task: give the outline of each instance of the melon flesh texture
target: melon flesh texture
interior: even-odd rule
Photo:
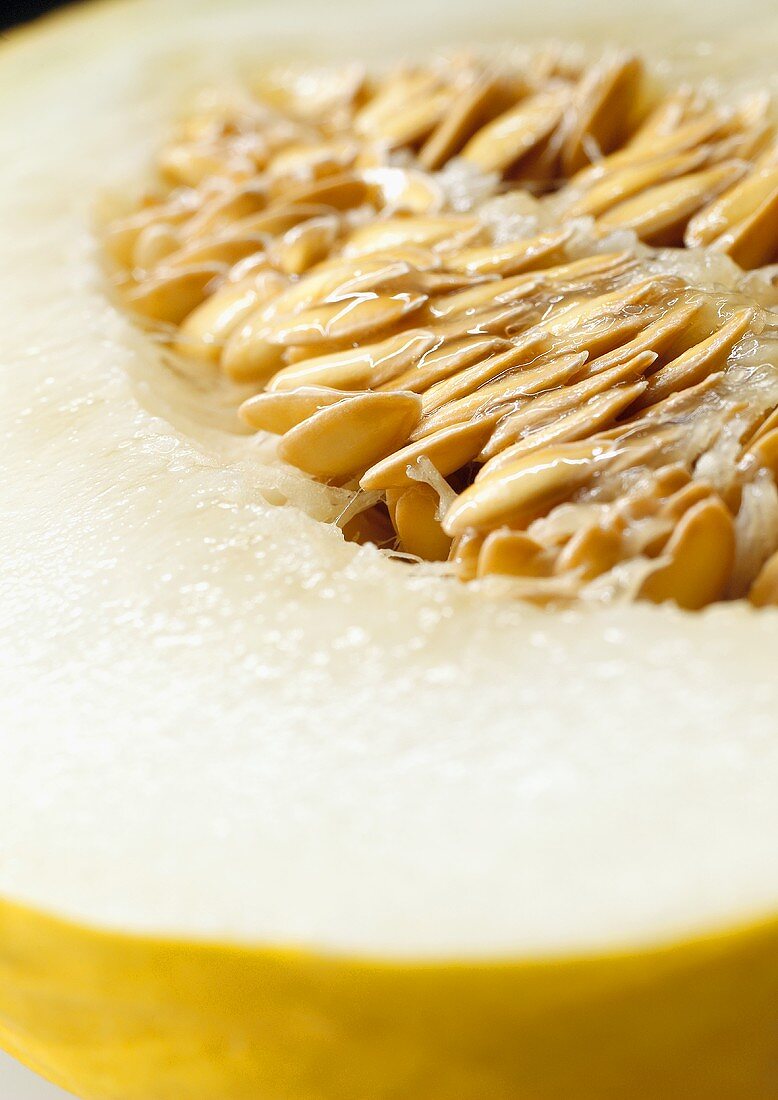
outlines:
[[[96,195],[139,178],[192,89],[228,73],[235,57],[347,56],[405,45],[412,24],[415,47],[469,37],[471,4],[303,5],[142,1],[103,8],[11,43],[0,60],[0,265],[2,269],[2,610],[0,690],[0,896],[114,929],[409,960],[550,957],[652,945],[754,922],[778,910],[778,613],[733,604],[696,615],[646,606],[557,614],[489,599],[342,542],[339,533],[293,508],[269,506],[262,490],[279,475],[261,464],[255,441],[231,437],[187,414],[185,396],[160,365],[159,351],[106,299],[91,223]],[[478,8],[480,38],[588,32],[560,0],[530,10],[491,0]],[[681,40],[724,34],[727,8],[718,3],[681,10],[654,4],[649,29],[619,24],[618,37],[658,49],[671,24]],[[741,10],[726,49],[762,85],[777,37],[769,5],[754,1]],[[688,52],[687,69],[721,69],[716,47],[703,59]],[[601,6],[585,17],[601,27]]]

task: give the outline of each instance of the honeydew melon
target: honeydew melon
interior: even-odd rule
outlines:
[[[778,614],[735,602],[696,615],[643,605],[555,613],[491,598],[349,543],[315,516],[322,500],[266,460],[255,442],[203,421],[186,383],[163,368],[161,349],[110,300],[95,241],[94,212],[100,198],[138,178],[193,90],[272,57],[378,57],[453,40],[609,36],[669,55],[680,70],[770,85],[778,25],[769,3],[677,5],[661,0],[638,19],[605,2],[573,12],[560,0],[521,10],[505,3],[341,4],[118,0],[83,8],[12,37],[0,54],[0,236],[4,463],[0,811],[0,1044],[38,1072],[88,1100],[485,1100],[619,1098],[769,1100],[778,1094]]]

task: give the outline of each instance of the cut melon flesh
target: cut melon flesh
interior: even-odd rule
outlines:
[[[624,1096],[624,1082],[650,1081],[660,1096],[769,1097],[767,1014],[776,979],[776,936],[766,921],[778,908],[777,613],[730,604],[696,616],[643,606],[556,615],[496,600],[392,562],[294,508],[267,504],[267,489],[304,493],[259,459],[256,443],[206,426],[189,410],[186,386],[162,369],[158,349],[107,301],[91,224],[96,195],[140,178],[191,89],[225,73],[236,55],[259,61],[270,52],[339,57],[405,45],[412,25],[416,47],[466,35],[475,15],[465,5],[306,6],[140,1],[69,16],[11,41],[0,60],[2,295],[3,554],[0,817],[0,1036],[11,1050],[88,1097],[456,1098],[566,1097],[578,1073],[610,1067],[596,1097]],[[768,71],[778,35],[765,3],[739,13],[727,56],[748,57],[747,79]],[[531,13],[491,0],[494,36],[568,32],[561,0]],[[652,40],[667,33],[668,12],[699,37],[693,12],[651,10]],[[707,1093],[682,1088],[693,1051],[706,1058]],[[698,10],[714,39],[728,26],[723,3]],[[760,930],[670,951],[669,944],[752,925]],[[618,34],[646,46],[646,33],[624,25]],[[52,922],[29,907],[106,933]],[[614,1034],[595,1057],[597,1026]],[[724,1028],[719,1050],[697,1048]],[[715,45],[703,65],[720,72]],[[545,967],[541,960],[591,959]]]

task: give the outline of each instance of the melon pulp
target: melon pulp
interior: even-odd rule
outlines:
[[[194,90],[274,55],[327,59],[403,52],[451,39],[611,35],[672,56],[681,69],[768,85],[777,30],[767,4],[750,3],[735,21],[723,3],[681,11],[655,5],[648,25],[614,25],[608,3],[571,16],[560,0],[532,14],[492,0],[476,14],[465,5],[330,6],[137,0],[84,9],[12,39],[0,56],[2,171],[4,513],[0,816],[0,1041],[10,1052],[78,1095],[99,1100],[459,1098],[774,1098],[778,985],[776,652],[778,616],[734,604],[695,616],[646,606],[552,615],[411,572],[294,507],[306,488],[264,461],[255,444],[201,420],[186,385],[163,368],[160,350],[110,303],[97,257],[92,215],[99,197],[138,178]]]

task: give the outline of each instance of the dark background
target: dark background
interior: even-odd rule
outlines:
[[[23,0],[0,0],[0,28],[8,28],[64,5],[63,0]]]

